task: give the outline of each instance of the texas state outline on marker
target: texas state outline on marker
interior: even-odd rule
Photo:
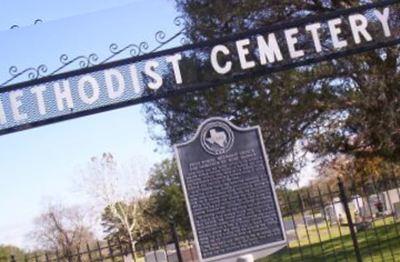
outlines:
[[[211,129],[210,132],[210,138],[206,138],[207,142],[208,142],[211,144],[216,144],[221,147],[221,148],[225,146],[227,140],[227,136],[225,132],[218,132],[217,130],[213,129]]]

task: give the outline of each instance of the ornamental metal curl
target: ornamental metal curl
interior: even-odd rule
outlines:
[[[30,81],[31,80],[37,79],[41,77],[46,76],[48,69],[46,65],[41,64],[37,68],[33,67],[27,68],[21,71],[20,72],[16,66],[11,66],[9,69],[9,73],[12,77],[0,85],[0,86],[4,86],[16,79],[24,75],[26,75]]]
[[[156,32],[154,39],[158,45],[150,51],[147,50],[151,47],[148,43],[144,41],[138,44],[130,44],[120,49],[117,43],[113,43],[109,46],[109,50],[112,54],[112,55],[103,60],[100,64],[105,63],[113,59],[117,56],[126,51],[130,54],[130,57],[133,57],[150,53],[154,52],[160,49],[164,46],[176,39],[180,36],[182,36],[186,29],[182,29],[171,37],[167,38],[166,32],[160,30]],[[175,18],[174,23],[176,25],[183,25],[183,22],[176,22],[181,20],[183,18],[177,17],[179,18]],[[183,37],[179,43],[183,43],[184,38]],[[178,19],[180,20],[175,20]]]
[[[174,25],[178,27],[183,27],[185,24],[187,20],[186,20],[184,16],[179,16],[175,18],[174,21]]]
[[[36,19],[33,24],[33,25],[37,25],[39,23],[43,23],[43,20],[41,19]],[[10,25],[10,29],[16,29],[20,28],[20,26],[16,24],[15,24],[11,26]]]
[[[86,68],[91,66],[96,65],[99,58],[97,54],[93,53],[91,55],[85,56],[81,55],[76,57],[72,59],[69,59],[68,55],[64,54],[60,56],[59,60],[62,65],[62,66],[58,68],[49,75],[53,75],[61,71],[67,67],[74,63],[78,64],[80,68]]]
[[[99,62],[99,56],[94,53],[87,55],[80,55],[71,59],[67,54],[63,54],[58,58],[61,65],[56,69],[47,75],[47,67],[44,65],[39,65],[37,68],[33,67],[27,68],[19,72],[16,66],[10,67],[9,71],[11,78],[0,84],[0,88],[9,84],[18,78],[25,76],[30,80],[34,80],[46,76],[51,76],[63,71],[68,67],[75,65],[79,66],[79,68],[87,68],[92,66],[106,63],[113,60],[118,56],[125,54],[129,57],[134,57],[154,52],[159,50],[166,45],[181,37],[179,41],[182,44],[187,44],[184,34],[186,28],[182,28],[177,33],[170,37],[163,31],[157,31],[154,36],[154,40],[156,44],[155,48],[151,48],[148,42],[144,41],[137,44],[129,44],[121,48],[115,43],[111,44],[108,49],[111,54],[107,57]],[[175,26],[182,27],[185,25],[185,21],[184,17],[180,16],[175,18],[173,22]],[[36,19],[34,23],[35,24],[43,22],[41,19]],[[11,29],[20,27],[17,25],[13,25]]]
[[[155,34],[155,38],[156,42],[158,42],[160,44],[165,44],[166,33],[163,31],[159,31]]]

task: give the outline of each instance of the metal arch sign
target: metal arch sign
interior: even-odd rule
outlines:
[[[398,0],[387,0],[380,2],[337,11],[318,16],[311,16],[213,40],[182,46],[109,63],[7,86],[0,88],[0,135],[6,134],[40,126],[154,100],[172,95],[209,88],[271,73],[360,53],[376,49],[400,44],[400,4]]]

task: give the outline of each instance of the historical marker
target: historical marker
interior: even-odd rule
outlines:
[[[187,143],[176,145],[175,149],[178,157],[178,163],[192,225],[200,258],[204,261],[234,258],[247,254],[254,254],[286,244],[286,237],[270,171],[259,127],[245,128],[238,128],[228,121],[221,118],[211,118],[203,123],[199,128],[194,138]]]

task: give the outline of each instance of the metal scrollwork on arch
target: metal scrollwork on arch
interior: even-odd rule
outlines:
[[[27,80],[32,80],[37,79],[41,77],[46,76],[47,70],[48,72],[47,66],[46,66],[42,64],[37,67],[31,67],[20,71],[16,66],[13,66],[9,68],[9,73],[12,77],[0,85],[4,86],[10,83],[16,79],[22,76],[27,76]]]
[[[21,70],[20,70],[15,66],[11,66],[9,69],[10,78],[2,83],[0,83],[0,88],[10,84],[30,80],[35,80],[47,76],[51,76],[63,72],[70,69],[70,70],[86,68],[106,63],[114,60],[119,57],[124,58],[138,56],[158,51],[176,39],[181,44],[187,44],[188,42],[185,37],[185,19],[181,16],[174,18],[173,24],[180,29],[173,35],[169,37],[167,35],[164,31],[157,31],[154,36],[155,47],[151,47],[149,43],[145,41],[141,42],[138,44],[131,44],[121,47],[116,43],[111,43],[108,49],[111,55],[101,60],[97,54],[93,53],[86,55],[81,55],[71,58],[66,54],[62,54],[59,58],[60,66],[49,73],[47,66],[42,64],[37,67],[31,67]],[[9,28],[11,29],[20,28],[16,25]],[[42,22],[39,18],[35,23],[36,24]]]
[[[116,43],[112,43],[109,47],[109,51],[111,52],[111,55],[102,61],[101,64],[110,61],[114,59],[118,56],[124,53],[128,53],[130,57],[133,57],[150,53],[160,50],[163,47],[175,40],[180,38],[180,43],[187,43],[184,35],[185,31],[184,25],[185,21],[183,17],[179,16],[174,19],[174,25],[182,28],[178,32],[171,36],[167,38],[167,34],[161,30],[156,32],[154,37],[154,41],[157,45],[151,49],[148,42],[142,42],[138,44],[130,44],[125,46],[121,48]]]
[[[72,59],[69,58],[68,55],[64,54],[60,56],[59,60],[62,65],[51,73],[48,75],[53,75],[61,71],[72,64],[77,64],[80,68],[84,68],[92,66],[97,64],[99,58],[97,54],[91,53],[93,54],[91,54],[87,56],[78,56]]]

